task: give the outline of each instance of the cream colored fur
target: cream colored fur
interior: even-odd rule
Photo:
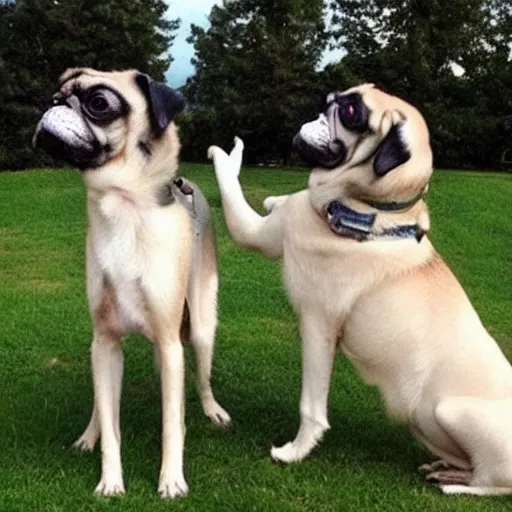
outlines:
[[[269,215],[259,216],[246,201],[238,179],[244,143],[237,138],[230,156],[216,146],[209,149],[209,156],[213,158],[227,225],[232,236],[239,244],[259,251],[269,258],[282,258],[285,289],[300,319],[303,365],[299,429],[294,440],[271,450],[272,458],[284,462],[300,461],[308,455],[329,427],[327,404],[333,360],[338,346],[353,363],[365,381],[380,388],[390,415],[409,424],[412,432],[443,464],[421,467],[446,493],[512,494],[512,369],[498,345],[486,331],[461,286],[425,236],[421,239],[358,241],[333,234],[324,217],[326,203],[337,198],[363,209],[359,194],[385,200],[404,199],[427,185],[432,161],[425,123],[417,111],[402,101],[371,88],[362,87],[361,91],[378,134],[378,120],[391,123],[380,134],[382,139],[394,121],[388,112],[399,111],[412,155],[410,161],[389,173],[388,177],[375,180],[370,164],[353,168],[347,163],[334,170],[313,169],[308,189],[291,195],[266,198],[264,205]],[[382,225],[413,221],[429,223],[425,202],[421,201],[408,211],[399,213],[379,212],[376,221]]]
[[[179,332],[186,299],[190,312],[191,340],[196,356],[199,391],[204,412],[218,425],[229,425],[229,414],[216,401],[209,383],[217,318],[216,305],[218,282],[216,257],[211,224],[197,226],[197,220],[186,201],[178,200],[164,207],[158,204],[156,191],[169,184],[177,173],[179,142],[175,126],[172,122],[159,139],[151,139],[152,153],[150,158],[137,147],[139,140],[151,137],[147,102],[135,83],[135,71],[105,73],[89,69],[83,69],[76,79],[68,79],[78,72],[73,69],[63,75],[61,92],[65,95],[78,86],[83,89],[100,84],[113,88],[125,98],[131,109],[128,117],[119,119],[106,126],[93,126],[96,136],[112,148],[111,156],[103,166],[84,171],[83,178],[87,188],[88,225],[86,247],[87,293],[94,331],[91,353],[94,394],[94,405],[90,423],[74,446],[90,451],[101,436],[101,478],[95,492],[107,496],[125,492],[121,461],[120,404],[123,370],[122,339],[131,332],[140,332],[153,342],[161,376],[162,402],[162,459],[158,489],[161,497],[170,498],[186,495],[188,488],[183,472],[183,453],[185,433],[184,400],[184,354]]]

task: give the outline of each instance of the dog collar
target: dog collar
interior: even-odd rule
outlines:
[[[358,212],[348,207],[338,200],[335,200],[328,204],[326,211],[327,220],[332,231],[339,235],[349,237],[361,242],[366,241],[384,238],[395,239],[402,239],[413,238],[420,242],[425,232],[416,224],[405,224],[383,229],[379,232],[374,231],[374,225],[377,213],[367,214]]]
[[[366,204],[379,210],[384,211],[398,211],[405,210],[411,207],[416,203],[423,198],[427,191],[428,185],[416,196],[409,200],[401,202],[394,202],[396,201],[388,202],[380,202],[369,200],[361,200]]]
[[[157,189],[156,193],[157,201],[159,206],[164,207],[174,203],[176,199],[175,194],[172,187],[176,187],[184,195],[194,195],[194,188],[181,177],[175,177],[170,181],[165,183],[164,185]]]
[[[156,191],[156,196],[157,202],[160,207],[165,207],[170,205],[174,203],[175,199],[174,194],[172,189],[172,185],[173,181],[170,181],[159,187]]]

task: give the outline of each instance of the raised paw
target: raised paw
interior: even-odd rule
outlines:
[[[244,144],[240,138],[235,137],[234,146],[229,155],[222,149],[216,146],[210,146],[208,149],[208,158],[213,160],[217,179],[220,185],[228,185],[233,182],[237,182],[241,167]]]
[[[188,486],[183,476],[176,478],[167,478],[162,476],[159,483],[158,492],[162,499],[172,499],[184,497],[188,492]]]
[[[234,146],[230,154],[230,157],[241,155],[244,149],[244,144],[242,139],[235,135],[234,140]]]
[[[207,151],[207,155],[208,159],[216,161],[215,160],[215,159],[225,153],[222,149],[217,146],[213,145],[209,147]]]
[[[124,483],[123,482],[122,477],[102,477],[94,492],[97,495],[106,496],[104,497],[112,496],[121,495],[125,493]]]

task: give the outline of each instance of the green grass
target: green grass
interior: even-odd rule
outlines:
[[[157,510],[224,511],[361,511],[510,511],[511,498],[444,497],[423,482],[415,468],[427,458],[427,452],[413,440],[406,428],[388,420],[377,391],[363,384],[349,363],[342,356],[337,359],[330,396],[330,430],[319,447],[302,463],[286,467],[270,462],[269,446],[292,439],[298,426],[298,404],[300,388],[300,354],[296,322],[280,283],[280,264],[236,247],[227,235],[222,218],[219,196],[211,166],[183,165],[183,172],[200,184],[214,207],[219,238],[221,273],[220,314],[213,379],[217,397],[233,416],[234,426],[231,432],[218,431],[202,416],[189,362],[187,380],[187,426],[185,474],[192,491],[186,499],[172,503],[159,501],[156,491],[160,459],[160,410],[158,377],[154,374],[150,345],[137,336],[126,343],[125,383],[122,406],[123,460],[127,494],[119,498],[97,498],[91,494],[99,478],[100,454],[76,454],[70,447],[88,422],[92,398],[89,362],[90,327],[84,289],[85,192],[78,173],[71,171],[38,171],[0,174],[0,511]],[[463,284],[484,321],[510,358],[512,354],[512,271],[511,258],[512,220],[512,175],[448,172],[436,172],[429,195],[433,227],[431,238]],[[307,173],[278,170],[247,169],[242,178],[249,201],[259,209],[265,195],[292,192],[306,186]]]

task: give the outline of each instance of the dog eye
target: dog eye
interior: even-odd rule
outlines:
[[[106,122],[110,121],[122,114],[123,107],[122,102],[116,93],[108,89],[103,88],[99,89],[96,88],[87,92],[83,101],[83,107],[87,115],[94,120]]]
[[[109,106],[108,101],[104,98],[102,94],[97,93],[90,99],[88,103],[88,107],[91,112],[98,113],[103,113],[108,110]]]
[[[339,108],[339,113],[341,120],[345,120],[349,121],[353,119],[356,115],[356,107],[351,102],[350,104],[344,105]]]

